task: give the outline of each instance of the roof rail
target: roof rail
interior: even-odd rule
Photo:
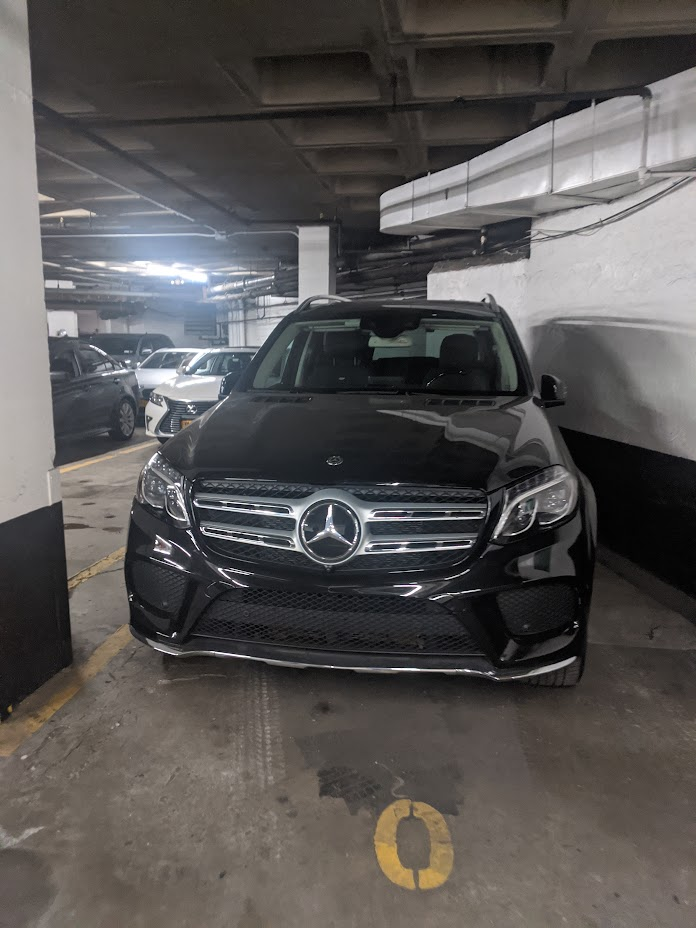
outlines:
[[[316,302],[322,301],[341,302],[351,302],[350,298],[340,296],[333,294],[318,294],[305,299],[298,307],[298,311],[306,309]]]
[[[500,313],[500,308],[497,302],[492,294],[488,293],[482,302],[486,303],[487,302],[493,312]]]

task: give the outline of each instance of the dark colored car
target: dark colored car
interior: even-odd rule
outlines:
[[[129,368],[135,368],[147,357],[157,350],[164,348],[173,348],[174,344],[171,338],[162,334],[96,333],[88,337],[88,341],[102,350]]]
[[[55,438],[108,432],[115,440],[128,441],[135,431],[135,418],[138,405],[138,388],[135,373],[128,370],[97,347],[76,339],[50,337],[49,342],[50,374],[52,391]]]
[[[133,634],[169,655],[216,654],[303,667],[316,666],[367,671],[437,671],[558,686],[575,685],[583,671],[595,554],[596,516],[593,489],[575,466],[545,408],[563,403],[563,384],[546,374],[538,391],[514,326],[496,303],[330,301],[322,306],[311,300],[281,322],[228,397],[168,443],[143,470],[132,511],[126,565]]]

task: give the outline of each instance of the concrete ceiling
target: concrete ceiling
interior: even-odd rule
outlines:
[[[523,97],[553,90],[602,91],[624,85],[651,82],[696,64],[696,3],[692,0],[305,0],[299,3],[275,0],[137,0],[97,3],[92,0],[30,0],[30,27],[35,98],[43,105],[36,118],[40,193],[52,199],[40,204],[45,232],[127,231],[242,230],[249,223],[340,219],[347,241],[362,242],[377,233],[379,193],[411,178],[458,163],[523,132],[559,109],[559,104],[533,103]],[[253,259],[259,267],[278,257],[294,257],[296,245],[291,236],[239,236],[230,242],[209,238],[45,239],[45,256],[59,261],[109,257],[183,260],[213,269]],[[330,116],[307,113],[273,121],[152,124],[159,119],[353,106],[349,111]],[[391,103],[433,104],[458,98],[514,94],[521,98],[422,111],[389,112]]]

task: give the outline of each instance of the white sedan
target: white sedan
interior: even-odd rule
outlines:
[[[153,352],[135,369],[140,395],[140,405],[143,410],[153,390],[165,380],[171,379],[179,367],[186,364],[201,352],[201,348],[164,348]]]
[[[256,352],[257,348],[228,348],[220,347],[199,352],[177,376],[160,384],[150,395],[145,411],[145,423],[148,436],[165,441],[218,403],[221,383],[224,377],[233,373],[242,374]]]

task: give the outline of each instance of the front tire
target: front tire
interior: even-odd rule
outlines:
[[[587,646],[585,637],[583,641],[582,650],[573,664],[561,669],[529,678],[527,684],[531,686],[543,687],[562,688],[574,687],[579,683],[583,675],[585,667]]]
[[[136,411],[133,403],[124,397],[120,402],[114,414],[112,422],[112,427],[109,432],[110,437],[114,440],[123,442],[128,441],[132,438],[135,430]]]

